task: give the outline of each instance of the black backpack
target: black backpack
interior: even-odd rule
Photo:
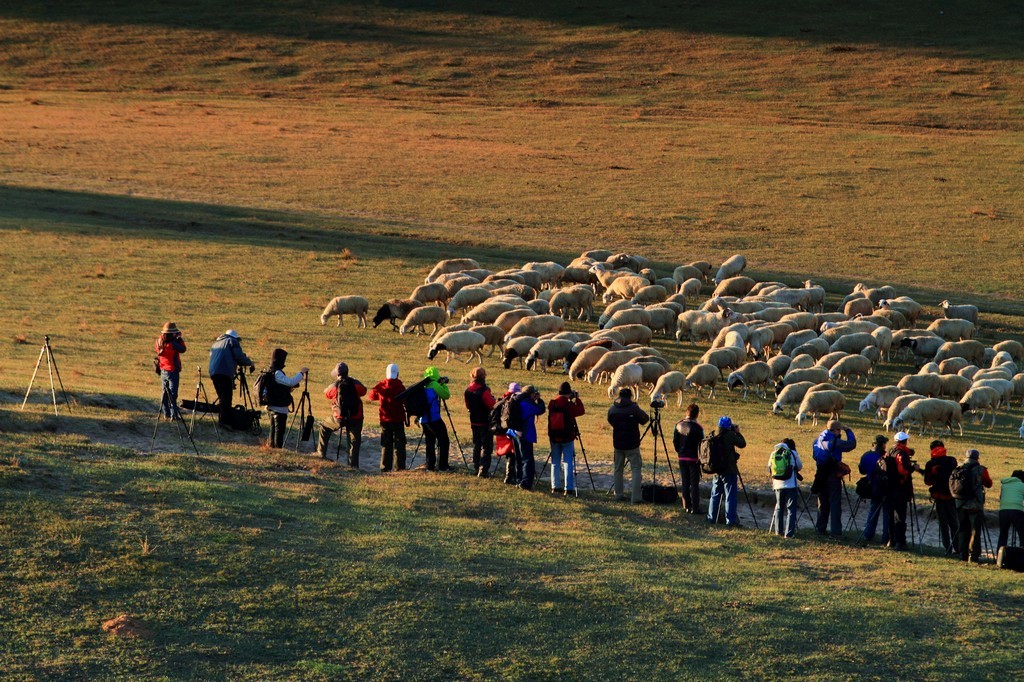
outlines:
[[[949,482],[949,487],[951,495],[956,499],[962,501],[970,501],[977,499],[977,491],[978,483],[975,474],[975,470],[980,470],[980,466],[972,462],[955,467],[950,475]]]
[[[498,400],[489,417],[488,424],[492,433],[496,435],[503,435],[509,430],[521,431],[523,427],[523,420],[519,400],[523,394],[511,394]]]
[[[698,449],[698,459],[702,472],[709,474],[722,474],[728,471],[728,465],[724,446],[718,433],[713,433],[702,440]]]
[[[430,409],[430,403],[426,391],[426,381],[421,381],[408,389],[397,397],[404,402],[407,418],[414,417],[420,417],[429,415]]]
[[[277,383],[272,370],[268,368],[262,370],[258,373],[253,385],[257,398],[257,404],[261,406],[266,406],[270,404],[271,385],[276,387]]]
[[[356,392],[354,379],[349,378],[344,378],[337,381],[335,385],[337,391],[335,401],[341,420],[347,420],[353,418],[359,411],[359,398]]]

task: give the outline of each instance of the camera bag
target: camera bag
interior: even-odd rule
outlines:
[[[1024,572],[1024,548],[1008,546],[999,547],[996,562],[997,567],[1012,570],[1018,572]]]
[[[678,492],[674,486],[659,485],[651,483],[642,485],[641,492],[642,499],[646,502],[651,502],[655,504],[672,504],[678,502],[679,498]]]

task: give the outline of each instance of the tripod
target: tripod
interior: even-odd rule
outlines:
[[[443,407],[453,434],[456,444],[458,448],[465,467],[468,471],[470,469],[468,462],[453,422],[446,400],[440,400]]]
[[[314,420],[311,410],[311,402],[310,395],[308,391],[308,375],[307,373],[298,407],[293,414],[284,443],[286,449],[287,443],[297,418],[299,419],[300,431],[296,433],[295,452],[298,452],[300,442],[305,442],[309,440]],[[339,427],[339,439],[344,437]]]
[[[184,445],[186,435],[198,457],[200,454],[188,425],[184,420],[177,405],[173,402],[169,391],[165,384],[162,390],[162,395],[160,404],[158,409],[155,426],[151,443],[150,454],[154,451],[157,436],[161,420],[163,416],[163,408],[164,404],[170,405],[171,419],[175,425],[180,442]],[[184,435],[181,433],[184,429]]]
[[[653,447],[652,474],[652,484],[657,487],[658,444],[660,440],[662,448],[662,454],[665,459],[667,468],[670,474],[674,490],[676,487],[676,481],[668,453],[669,451],[664,436],[661,423],[661,408],[657,404],[652,402],[654,414],[645,431],[641,436],[641,444],[648,433],[652,433]],[[681,495],[679,499],[681,507],[685,506]],[[652,489],[652,502],[654,498],[654,494]]]
[[[845,482],[845,478],[841,478],[842,487],[850,512],[850,518],[848,524],[851,523],[856,531],[860,534],[860,529],[856,519],[856,512],[860,501],[859,497],[856,507],[852,502]]]
[[[197,366],[197,381],[191,416],[189,426],[190,433],[194,433],[196,425],[196,416],[198,412],[202,415],[199,418],[200,421],[210,414],[207,408],[200,410],[200,403],[207,407],[210,405],[207,392],[204,385],[201,366]],[[218,441],[222,441],[220,434],[220,429],[217,423],[217,419],[213,417],[213,422],[218,439]]]
[[[57,409],[57,401],[55,392],[54,377],[55,373],[60,386],[64,400],[70,413],[71,409],[70,402],[60,376],[50,344],[50,337],[46,335],[29,384],[25,396],[21,409],[24,410],[30,393],[44,354],[46,355],[51,390],[51,394],[55,416],[58,414]]]
[[[236,371],[236,378],[238,382],[239,398],[239,403],[247,414],[251,412],[256,412],[257,416],[252,422],[249,428],[250,433],[255,436],[260,437],[262,434],[262,429],[259,422],[257,406],[251,395],[246,375],[243,367],[239,366]]]

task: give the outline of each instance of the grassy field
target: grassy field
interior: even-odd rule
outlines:
[[[892,284],[930,307],[947,297],[981,306],[983,341],[1024,337],[1022,148],[1021,8],[1004,3],[864,3],[846,10],[798,3],[629,4],[376,2],[143,4],[85,1],[0,8],[0,400],[0,582],[0,668],[17,677],[483,678],[848,677],[946,678],[1003,676],[1017,668],[1013,625],[1024,615],[1020,581],[987,569],[967,573],[948,561],[712,529],[657,508],[624,509],[597,494],[572,504],[462,477],[367,477],[304,455],[274,455],[241,436],[220,445],[204,430],[197,458],[166,433],[146,456],[159,387],[149,365],[153,340],[164,320],[176,320],[188,343],[180,395],[190,397],[211,341],[230,326],[260,366],[278,345],[290,350],[290,367],[310,365],[315,414],[328,412],[318,392],[339,359],[370,384],[395,360],[409,380],[425,367],[427,341],[387,331],[318,325],[319,311],[333,295],[362,294],[374,304],[409,292],[438,258],[468,255],[494,270],[533,260],[567,261],[587,247],[630,250],[653,259],[660,274],[683,262],[745,253],[757,278],[822,281],[835,303],[857,281]],[[743,424],[750,445],[740,467],[749,486],[761,488],[770,446],[789,434],[806,457],[817,428],[769,415],[769,403],[723,392],[705,407],[707,423],[724,413]],[[1024,466],[1017,405],[991,431],[974,426],[946,442],[954,454],[979,446],[996,479]],[[26,412],[16,412],[45,333],[51,336],[64,381],[76,400],[72,415],[48,416],[45,374]],[[591,459],[603,466],[611,454],[604,387],[583,386],[583,430]],[[97,623],[124,611],[146,620],[156,634],[141,642],[111,639]],[[491,384],[530,380],[552,396],[562,375],[505,371],[490,357]],[[866,445],[881,427],[854,408],[865,390],[850,389],[846,417]],[[704,349],[659,339],[654,343],[677,369],[688,369]],[[883,364],[872,384],[894,383],[911,365]],[[461,389],[468,368],[454,363],[444,369]],[[460,436],[470,432],[462,409],[452,409]],[[666,426],[681,416],[673,401],[666,410]]]

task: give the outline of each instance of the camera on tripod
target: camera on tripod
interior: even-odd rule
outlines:
[[[448,384],[450,380],[449,377],[445,376],[441,376],[440,378],[439,376],[438,382],[443,385],[444,385]]]
[[[652,398],[650,402],[650,407],[654,409],[660,409],[664,408],[666,404],[664,399],[658,398]]]

